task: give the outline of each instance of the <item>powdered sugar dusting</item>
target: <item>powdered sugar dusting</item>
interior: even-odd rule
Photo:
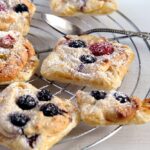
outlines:
[[[121,71],[120,67],[128,67],[127,63],[129,58],[128,55],[131,55],[127,52],[132,52],[128,46],[119,43],[114,41],[108,41],[108,40],[104,38],[92,37],[91,35],[77,36],[72,35],[68,35],[64,38],[61,38],[58,42],[54,50],[44,62],[42,66],[42,70],[41,72],[45,73],[45,74],[50,71],[53,72],[58,71],[63,72],[72,76],[72,79],[76,78],[83,79],[83,81],[87,80],[89,83],[98,81],[97,82],[97,84],[106,86],[107,89],[107,85],[112,87],[114,89],[120,85],[122,80],[122,78],[120,75],[120,71]],[[93,54],[89,48],[91,44],[98,43],[99,43],[102,42],[108,43],[113,46],[113,52],[98,56],[93,55]],[[96,57],[96,61],[95,62],[85,63],[80,60],[81,56],[87,56],[85,55],[89,55],[92,57]],[[79,40],[81,41],[87,46],[83,47],[79,45],[77,47],[75,46],[71,46],[69,45],[70,41],[74,41],[75,42]],[[83,84],[88,85],[88,82]]]
[[[69,0],[72,4],[79,8],[81,8],[85,5],[86,1],[87,0]]]
[[[16,38],[21,34],[19,32],[13,31],[4,32],[6,31],[0,31],[0,38],[2,38],[8,35],[10,35],[14,38]]]
[[[0,46],[0,55],[3,54],[9,54],[10,52],[10,50],[5,48],[1,48]]]

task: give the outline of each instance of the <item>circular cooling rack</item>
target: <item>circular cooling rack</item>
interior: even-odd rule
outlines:
[[[80,17],[66,18],[67,19],[85,31],[89,30],[88,34],[94,34],[100,36],[105,36],[116,40],[122,43],[127,44],[132,48],[135,53],[135,60],[132,65],[119,90],[131,95],[135,94],[142,85],[144,83],[140,82],[146,73],[143,66],[145,59],[142,55],[141,50],[149,56],[150,48],[148,41],[142,39],[129,37],[125,36],[120,36],[119,34],[107,33],[94,32],[90,29],[97,28],[102,28],[100,27],[106,28],[125,29],[135,31],[139,31],[139,29],[123,14],[119,11],[111,15],[103,16],[94,16],[90,17],[88,16]],[[100,127],[94,128],[81,123],[78,127],[73,130],[67,137],[53,148],[54,150],[67,149],[71,147],[69,150],[81,150],[79,149],[85,150],[89,149],[109,138],[118,132],[123,126]],[[32,21],[32,25],[30,33],[28,37],[32,42],[34,46],[41,61],[46,57],[51,50],[55,43],[62,35],[62,34],[53,29],[46,24],[42,18],[43,13],[50,13],[49,4],[49,0],[43,0],[42,2],[39,0],[33,0],[37,7],[37,11]],[[90,88],[77,86],[69,84],[64,84],[57,82],[51,82],[46,80],[41,77],[39,73],[37,73],[30,82],[34,85],[39,88],[46,88],[50,90],[53,94],[61,97],[69,99],[74,100],[76,91],[80,89],[80,90],[84,90],[88,91]],[[146,96],[150,84],[146,85],[144,90],[143,96]],[[73,142],[73,146],[71,146]]]
[[[131,21],[121,12],[117,11],[111,15],[99,16],[90,16],[66,18],[67,19],[85,31],[89,30],[88,33],[93,34],[100,36],[105,36],[105,37],[117,40],[119,42],[129,45],[133,50],[135,54],[135,60],[131,66],[129,71],[122,83],[121,87],[118,89],[130,95],[136,95],[142,97],[142,98],[150,96],[150,89],[149,91],[150,80],[148,77],[148,69],[144,66],[150,66],[149,58],[150,56],[150,46],[148,41],[138,38],[119,35],[120,34],[94,32],[90,29],[99,28],[109,28],[129,30],[135,31],[139,31],[138,27]],[[58,38],[62,37],[62,34],[53,29],[46,24],[42,18],[43,13],[50,13],[49,4],[49,0],[33,0],[37,8],[36,14],[35,14],[31,24],[31,29],[28,38],[33,44],[41,63],[44,58],[48,55]],[[53,150],[60,150],[64,149],[71,150],[85,150],[92,149],[96,145],[106,140],[118,132],[122,127],[122,126],[99,127],[93,128],[82,123],[77,127],[62,141],[53,148]],[[63,98],[66,98],[71,100],[75,100],[75,93],[79,90],[83,90],[87,91],[91,89],[88,88],[69,84],[63,84],[58,82],[48,81],[40,76],[39,70],[32,78],[29,82],[38,88],[45,88],[50,90],[53,94]],[[141,89],[142,87],[142,93],[140,93]]]

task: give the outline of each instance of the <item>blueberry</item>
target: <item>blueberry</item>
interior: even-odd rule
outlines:
[[[69,47],[78,48],[85,48],[86,46],[85,42],[80,40],[73,40],[75,41],[71,41],[69,44]]]
[[[29,110],[35,107],[36,107],[36,102],[34,98],[29,95],[24,95],[20,97],[19,97],[16,103],[17,103],[17,104],[21,109],[25,110]]]
[[[84,63],[85,64],[93,63],[96,62],[97,59],[94,57],[90,55],[83,55],[80,57],[80,61]]]
[[[48,90],[44,89],[43,89],[37,93],[37,97],[39,100],[40,101],[48,101],[52,99],[52,95]]]
[[[117,100],[121,103],[125,103],[130,101],[129,97],[126,95],[125,95],[118,93],[114,93],[114,96],[116,99]]]
[[[45,116],[51,116],[52,117],[58,115],[63,115],[61,114],[65,111],[59,109],[57,106],[51,103],[47,103],[49,104],[46,104],[42,106],[41,106],[40,110],[42,111]]]
[[[37,134],[34,135],[30,137],[26,139],[28,139],[28,142],[31,148],[34,148],[34,143],[38,140],[36,139],[40,136]]]
[[[26,5],[22,3],[23,4],[17,4],[14,8],[15,12],[20,13],[24,12],[28,12],[29,11],[27,6]]]
[[[18,127],[22,127],[26,125],[29,120],[30,120],[29,117],[23,114],[17,113],[10,115],[10,120],[12,124]]]
[[[105,98],[107,94],[106,92],[102,91],[91,91],[91,94],[96,100],[105,99]]]

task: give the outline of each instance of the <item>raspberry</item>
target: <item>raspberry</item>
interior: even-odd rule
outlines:
[[[0,11],[6,11],[7,7],[5,3],[4,2],[0,2]]]
[[[10,35],[9,34],[4,37],[0,39],[0,47],[7,48],[13,48],[14,42],[15,44],[15,39]]]
[[[112,44],[107,42],[101,42],[103,43],[98,43],[92,44],[89,48],[91,51],[93,55],[98,56],[104,55],[108,55],[113,53],[114,49]]]

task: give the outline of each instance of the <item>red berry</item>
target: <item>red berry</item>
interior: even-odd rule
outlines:
[[[15,39],[10,35],[9,34],[4,37],[0,39],[0,47],[7,48],[13,48],[14,42],[15,44]]]
[[[6,11],[6,4],[4,2],[0,2],[0,11]]]
[[[89,48],[91,51],[93,55],[98,56],[104,55],[108,55],[113,53],[114,49],[112,44],[107,42],[102,42],[100,43],[96,43],[91,45]]]

